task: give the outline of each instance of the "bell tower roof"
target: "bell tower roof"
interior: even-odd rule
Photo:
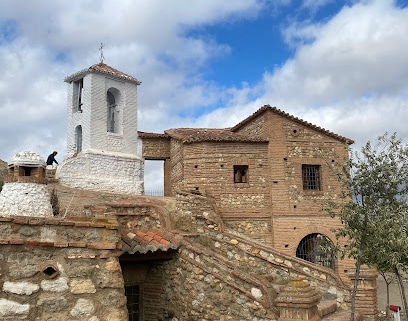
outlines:
[[[68,83],[82,78],[86,75],[92,73],[98,73],[113,76],[127,81],[133,83],[137,85],[141,85],[141,81],[140,81],[134,77],[120,71],[102,62],[95,64],[88,68],[75,73],[65,78],[64,81]]]

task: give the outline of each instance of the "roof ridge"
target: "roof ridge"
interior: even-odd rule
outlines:
[[[250,122],[257,117],[266,112],[269,111],[273,112],[286,118],[308,127],[320,132],[324,134],[345,142],[348,144],[353,144],[354,140],[348,138],[337,134],[321,127],[313,124],[281,110],[276,107],[273,107],[269,105],[264,105],[251,115],[246,118],[231,128],[230,130],[234,132]]]
[[[100,62],[93,65],[87,68],[81,70],[69,76],[65,77],[64,81],[67,82],[71,82],[81,78],[85,76],[86,74],[94,72],[110,75],[119,78],[123,79],[136,84],[139,85],[141,84],[141,81],[140,81],[134,77],[110,66],[104,63]]]

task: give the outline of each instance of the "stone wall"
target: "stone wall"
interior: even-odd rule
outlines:
[[[183,174],[184,168],[184,156],[182,147],[184,147],[180,141],[172,139],[170,143],[170,155],[171,153],[170,165],[167,167],[170,171],[170,183],[172,194],[170,195],[174,196],[176,190],[182,190],[183,178],[184,172]],[[166,175],[168,173],[165,173],[165,177]]]
[[[170,158],[170,141],[169,137],[165,137],[164,135],[160,135],[158,134],[151,137],[147,134],[142,133],[143,147],[143,156],[147,159],[160,159],[162,160]]]
[[[336,300],[339,309],[349,307],[349,288],[333,270],[287,255],[240,233],[224,224],[217,213],[216,205],[212,197],[188,193],[178,193],[177,198],[167,201],[143,197],[138,204],[102,204],[85,208],[86,217],[58,218],[28,218],[20,217],[0,219],[0,320],[56,320],[124,321],[128,319],[124,286],[137,285],[140,289],[140,314],[145,321],[242,320],[269,321],[278,320],[279,312],[275,300],[282,289],[294,277],[306,280],[321,296],[323,300]],[[181,237],[181,245],[178,251],[128,254],[122,252],[120,229],[139,228],[172,230]]]
[[[18,215],[28,216],[32,217],[36,216],[49,217],[53,217],[53,212],[50,200],[50,195],[46,185],[42,184],[16,182],[18,183],[5,183],[0,194],[0,212],[2,216],[8,217]],[[32,181],[32,177],[28,177]]]
[[[231,142],[216,143],[210,142],[204,142],[193,144],[185,144],[183,151],[183,182],[182,189],[186,190],[199,192],[213,196],[216,201],[220,213],[223,218],[246,217],[270,217],[270,199],[268,174],[269,174],[268,158],[267,150],[268,146],[266,142],[253,143]],[[247,166],[247,178],[245,182],[234,182],[234,165]]]
[[[142,194],[144,191],[143,176],[144,178],[144,163],[142,159],[132,155],[124,155],[120,154],[116,155],[92,153],[82,153],[75,157],[71,158],[67,160],[57,168],[56,176],[61,184],[75,188],[98,191],[103,191],[126,194]]]
[[[77,218],[61,220],[17,217],[15,218],[1,218],[0,227],[0,242],[1,246],[0,259],[0,320],[47,320],[51,321],[64,320],[80,320],[105,321],[127,320],[126,299],[123,290],[123,279],[116,252],[120,240],[117,229],[118,225],[115,219],[97,219],[93,220]]]

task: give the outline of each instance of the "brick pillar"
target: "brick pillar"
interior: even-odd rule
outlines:
[[[321,301],[321,296],[318,292],[311,288],[307,282],[300,278],[296,277],[291,279],[288,285],[283,288],[275,300],[275,303],[281,313],[278,321],[291,321],[298,320],[317,321],[321,319],[318,313],[317,304]]]
[[[164,162],[164,196],[174,196],[172,195],[171,182],[170,174],[171,172],[171,164],[170,159],[165,159]]]
[[[363,265],[360,270],[360,273],[358,281],[357,292],[355,302],[355,311],[360,312],[365,320],[375,320],[378,314],[377,293],[377,285],[376,281],[378,276],[378,273],[376,269]],[[347,273],[351,281],[351,289],[353,289],[355,277],[355,268],[348,273]]]

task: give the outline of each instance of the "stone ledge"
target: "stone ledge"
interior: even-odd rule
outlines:
[[[19,216],[15,217],[0,217],[0,222],[17,224],[22,225],[38,225],[36,226],[45,225],[64,226],[87,227],[98,228],[117,229],[119,228],[119,224],[115,218],[94,218],[78,217],[56,218],[46,218],[32,217]]]
[[[121,249],[122,245],[120,244],[106,242],[100,243],[73,242],[65,242],[63,241],[51,242],[35,240],[11,239],[0,239],[0,245],[24,245],[45,247],[68,248],[84,248],[102,250],[110,250]]]

